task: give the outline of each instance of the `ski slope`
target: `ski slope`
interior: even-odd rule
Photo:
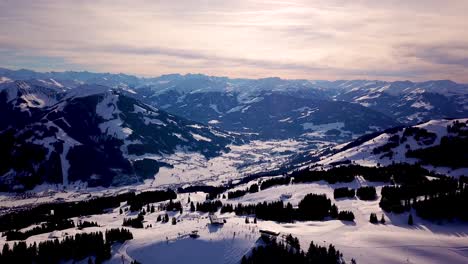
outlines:
[[[223,203],[253,203],[278,200],[284,193],[291,197],[282,199],[295,205],[308,193],[323,193],[335,202],[340,210],[351,210],[356,215],[355,223],[337,220],[282,223],[258,220],[257,224],[245,224],[245,218],[229,214],[220,214],[219,217],[226,220],[225,226],[217,227],[209,224],[208,214],[189,211],[188,196],[194,203],[205,200],[205,193],[178,194],[178,198],[184,206],[184,212],[168,212],[170,218],[175,217],[178,221],[176,225],[157,223],[156,217],[166,212],[156,212],[145,216],[145,226],[152,224],[152,227],[141,229],[129,228],[134,235],[134,239],[114,246],[112,252],[112,258],[106,263],[122,263],[122,259],[127,263],[134,259],[142,263],[237,263],[258,241],[260,229],[266,229],[299,237],[302,248],[306,250],[310,242],[323,245],[334,244],[344,255],[347,262],[354,258],[359,263],[468,263],[468,224],[456,222],[444,223],[432,223],[419,218],[413,213],[415,225],[407,226],[407,213],[399,215],[385,213],[386,224],[369,224],[369,216],[373,211],[380,218],[382,212],[378,205],[379,199],[372,201],[362,201],[358,198],[333,200],[333,188],[346,186],[355,188],[367,185],[361,178],[350,183],[330,185],[324,182],[278,186],[230,200],[222,199]],[[108,214],[88,216],[82,219],[89,221],[97,221],[102,227],[87,228],[81,231],[74,228],[61,231],[62,234],[73,234],[79,232],[87,232],[120,227],[124,217],[136,216],[135,213],[120,215],[118,207]],[[28,243],[49,239],[50,234],[42,234],[27,238]],[[187,236],[196,229],[200,237],[196,239]],[[383,184],[373,183],[379,195]],[[3,236],[0,240],[0,247],[5,243]],[[238,188],[248,187],[245,185]]]

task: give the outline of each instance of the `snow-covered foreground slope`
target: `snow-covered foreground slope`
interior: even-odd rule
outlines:
[[[365,166],[376,166],[380,165],[385,166],[394,163],[408,163],[413,164],[419,162],[419,159],[410,157],[406,154],[409,150],[415,150],[428,148],[440,145],[443,137],[465,137],[467,135],[448,133],[448,126],[453,126],[454,122],[467,123],[468,119],[461,119],[449,120],[445,119],[439,120],[434,120],[414,126],[400,129],[391,129],[386,132],[374,137],[372,137],[358,144],[350,143],[356,146],[349,148],[344,144],[336,147],[337,153],[331,155],[323,158],[317,163],[321,165],[331,165],[344,162],[350,162]],[[464,167],[451,168],[442,166],[424,165],[427,169],[436,171],[440,173],[453,176],[468,175],[468,160]],[[468,129],[465,127],[460,130],[466,132]],[[417,132],[410,132],[411,129]]]
[[[255,203],[262,201],[276,201],[280,199],[296,205],[307,193],[314,193],[325,194],[338,206],[339,210],[351,210],[356,218],[355,223],[335,220],[320,222],[298,222],[291,224],[281,224],[270,221],[259,221],[260,228],[277,231],[286,234],[290,233],[299,238],[302,248],[307,248],[310,241],[326,244],[332,243],[341,251],[347,259],[354,258],[360,263],[466,263],[468,259],[468,248],[466,242],[468,238],[468,223],[450,223],[438,224],[423,220],[416,216],[415,221],[416,225],[412,226],[407,225],[408,214],[400,214],[386,213],[379,207],[380,191],[384,184],[374,183],[367,183],[359,179],[350,183],[344,183],[330,185],[325,182],[306,184],[299,184],[273,187],[256,193],[247,194],[241,198],[233,199],[232,202]],[[362,201],[357,198],[351,199],[333,199],[333,189],[341,187],[357,188],[370,185],[375,186],[379,197],[374,201]],[[370,213],[376,213],[379,218],[383,213],[387,223],[374,225],[369,222]],[[239,186],[240,190],[246,186]],[[287,199],[283,198],[292,195]]]
[[[184,206],[184,213],[169,212],[169,216],[177,219],[177,225],[156,223],[156,217],[166,212],[157,212],[145,215],[145,224],[153,227],[142,229],[129,228],[135,239],[113,246],[112,259],[107,263],[122,263],[123,258],[126,264],[133,259],[143,263],[238,263],[241,257],[248,252],[256,244],[259,237],[259,230],[264,229],[297,236],[303,249],[307,249],[310,241],[322,245],[334,244],[343,254],[346,260],[353,258],[359,263],[466,263],[468,259],[468,224],[456,222],[446,223],[432,223],[415,217],[415,226],[407,226],[407,214],[396,215],[382,212],[378,204],[378,199],[374,201],[362,201],[358,199],[333,199],[333,188],[346,186],[354,188],[368,184],[359,178],[351,183],[330,185],[324,182],[278,186],[230,200],[223,199],[222,203],[253,203],[283,199],[295,205],[308,193],[326,194],[338,206],[339,210],[352,210],[356,218],[355,223],[336,220],[297,222],[288,224],[258,220],[257,224],[245,224],[245,218],[229,214],[217,214],[226,220],[226,225],[217,227],[210,225],[207,215],[189,211],[188,194],[179,194],[178,198]],[[61,231],[62,234],[67,233],[88,232],[118,227],[122,225],[123,218],[129,215],[119,215],[119,209],[115,208],[112,212],[102,215],[93,215],[81,219],[89,221],[96,221],[102,226],[90,228],[80,231],[74,228]],[[385,214],[386,224],[375,224],[369,223],[369,213]],[[50,232],[28,238],[27,243],[49,239]],[[190,193],[191,202],[204,201],[205,193]],[[187,236],[194,230],[198,231],[200,237],[195,240]],[[383,184],[373,183],[379,195]],[[0,240],[0,247],[5,241],[3,236]]]

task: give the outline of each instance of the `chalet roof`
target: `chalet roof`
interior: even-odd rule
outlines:
[[[278,236],[279,234],[280,233],[268,230],[259,230],[260,233],[263,234],[274,236]]]

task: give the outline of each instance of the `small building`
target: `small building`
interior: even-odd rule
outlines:
[[[212,214],[210,214],[209,217],[210,223],[213,225],[223,225],[224,223],[223,219],[219,219],[216,215]]]
[[[286,200],[291,198],[292,196],[292,194],[290,193],[285,193],[280,195],[280,200]]]
[[[194,230],[188,235],[192,238],[194,238],[194,239],[199,237],[201,235],[198,234],[198,230]]]
[[[277,238],[279,234],[280,233],[268,230],[259,230],[262,240],[266,241],[264,242],[269,242],[277,239]]]
[[[65,235],[60,231],[54,231],[50,233],[48,237],[50,239],[56,239],[61,238]]]

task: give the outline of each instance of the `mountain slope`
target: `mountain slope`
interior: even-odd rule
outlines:
[[[211,92],[190,94],[177,98],[170,98],[166,95],[155,101],[154,105],[160,105],[163,101],[175,103],[162,105],[165,110],[203,123],[215,125],[225,130],[255,134],[261,139],[280,138],[292,138],[304,136],[310,138],[338,141],[349,140],[355,137],[369,132],[373,132],[393,126],[397,124],[394,120],[376,111],[354,104],[343,102],[294,97],[276,93],[263,93],[247,101],[239,102],[235,94],[224,94]],[[178,96],[172,93],[173,97]]]
[[[310,138],[337,141],[349,140],[364,133],[376,131],[397,125],[395,121],[385,115],[357,104],[329,100],[326,90],[316,89],[311,82],[298,80],[284,80],[277,78],[270,78],[255,80],[218,78],[201,75],[171,75],[161,77],[151,85],[135,89],[136,93],[146,102],[172,113],[207,124],[215,125],[225,130],[254,134],[261,139],[292,138],[304,136]]]
[[[432,119],[448,118],[463,118],[468,116],[468,85],[459,84],[446,80],[439,80],[416,83],[408,81],[387,82],[377,81],[342,81],[324,84],[336,91],[334,99],[357,103],[383,113],[396,119],[401,123],[410,124],[414,124]]]
[[[354,163],[366,166],[370,166],[387,165],[393,163],[419,163],[430,168],[435,168],[455,176],[468,174],[468,119],[461,119],[449,120],[445,119],[439,120],[434,120],[414,126],[404,127],[399,127],[371,135],[368,135],[354,142],[340,146],[335,149],[335,153],[325,157],[317,163],[323,165],[330,165],[344,163]]]
[[[215,156],[224,151],[228,151],[227,145],[236,140],[233,136],[204,125],[171,115],[125,95],[120,91],[101,86],[93,85],[83,86],[59,94],[60,99],[38,107],[34,104],[25,104],[22,98],[26,93],[32,98],[42,98],[43,91],[26,82],[21,82],[22,88],[18,90],[15,98],[9,86],[0,88],[0,106],[9,111],[9,115],[21,117],[21,121],[2,120],[0,160],[4,161],[0,166],[0,184],[3,189],[28,189],[43,182],[68,184],[69,182],[82,181],[92,185],[106,185],[141,181],[156,174],[160,166],[171,166],[158,162],[159,157],[179,151],[198,152],[208,157]]]

